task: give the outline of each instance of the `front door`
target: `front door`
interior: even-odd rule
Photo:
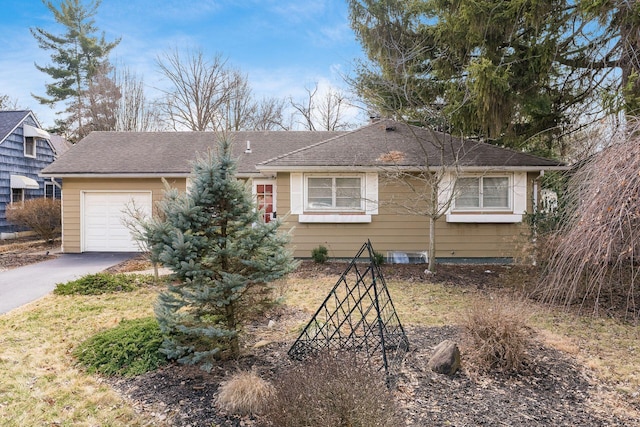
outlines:
[[[264,221],[267,223],[276,218],[276,180],[253,180],[253,191],[256,198],[258,208],[263,214]]]

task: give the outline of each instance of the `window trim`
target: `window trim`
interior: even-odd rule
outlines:
[[[25,189],[23,188],[11,188],[11,203],[9,204],[16,204],[18,203],[23,204],[25,200]],[[14,191],[20,191],[21,197],[21,199],[19,200],[14,200]]]
[[[459,213],[490,212],[513,212],[514,208],[514,196],[513,192],[514,186],[514,179],[513,174],[484,174],[480,175],[461,175],[456,180],[456,185],[459,179],[469,179],[467,178],[478,179],[479,203],[483,206],[473,207],[457,207],[457,196],[455,193],[452,205],[452,213]],[[506,207],[484,207],[483,190],[482,182],[484,178],[505,178],[508,180],[507,185],[508,202]]]
[[[24,154],[25,157],[36,158],[37,152],[36,148],[37,146],[37,138],[33,136],[24,136],[23,146],[23,150]],[[28,141],[27,143],[28,140],[32,141],[32,148],[31,152],[27,152]]]
[[[55,183],[49,181],[45,181],[44,186],[44,198],[56,200],[56,194],[55,190],[56,186]],[[48,197],[47,192],[47,188],[51,188],[51,197]]]
[[[365,213],[366,187],[366,178],[364,174],[334,174],[310,173],[308,174],[304,174],[304,193],[303,200],[304,212],[326,212],[330,213],[343,212],[356,213],[361,212]],[[336,189],[337,191],[336,180],[340,178],[354,178],[359,180],[360,186],[359,207],[339,207],[335,206],[336,202]],[[332,178],[332,207],[309,207],[309,178]]]

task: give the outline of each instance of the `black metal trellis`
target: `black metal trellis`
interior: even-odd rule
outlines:
[[[384,369],[386,374],[390,375],[397,370],[404,354],[408,351],[409,345],[407,337],[398,317],[381,271],[375,260],[373,247],[368,240],[356,255],[306,327],[287,353],[292,359],[300,360],[323,351],[350,351],[363,352],[370,363],[380,362],[379,370]],[[368,260],[365,264],[361,259],[368,255]]]

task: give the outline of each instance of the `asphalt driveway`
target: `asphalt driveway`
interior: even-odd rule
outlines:
[[[84,253],[80,254],[63,254],[54,259],[9,270],[0,273],[0,315],[13,309],[40,298],[53,290],[56,284],[66,282],[88,274],[96,273],[138,255],[137,253]]]

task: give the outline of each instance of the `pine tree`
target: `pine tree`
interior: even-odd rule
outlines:
[[[240,354],[239,335],[246,318],[273,300],[269,283],[294,269],[296,265],[289,251],[284,249],[289,237],[278,232],[279,221],[264,223],[244,183],[235,178],[235,163],[230,156],[230,141],[221,140],[217,154],[210,153],[194,162],[192,184],[185,194],[169,188],[159,206],[163,220],[154,220],[147,224],[145,231],[152,257],[173,271],[177,282],[160,295],[155,310],[161,328],[166,337],[162,350],[169,358],[185,364],[199,364],[207,370],[216,357],[236,357]]]
[[[40,48],[51,51],[52,65],[42,66],[36,64],[36,68],[53,78],[54,82],[46,84],[46,96],[33,96],[42,104],[52,106],[57,103],[70,101],[65,112],[69,113],[69,118],[55,121],[57,125],[72,141],[84,135],[85,95],[95,74],[102,68],[108,68],[108,54],[121,41],[106,42],[104,34],[100,36],[94,35],[98,32],[93,19],[102,0],[93,0],[86,6],[79,0],[62,0],[59,5],[59,9],[50,1],[44,2],[53,15],[56,22],[67,30],[62,34],[57,35],[38,27],[30,29]]]
[[[427,0],[348,0],[351,25],[370,62],[363,62],[352,84],[360,96],[380,114],[442,129],[448,132],[546,156],[565,157],[568,152],[569,136],[582,130],[589,121],[597,123],[603,116],[624,109],[629,116],[637,116],[640,110],[640,62],[637,55],[640,42],[640,5],[639,1],[545,0],[487,0],[465,1]]]

